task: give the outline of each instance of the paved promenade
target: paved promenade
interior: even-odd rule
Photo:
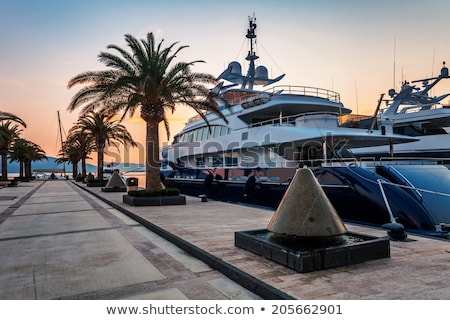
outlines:
[[[260,299],[260,297],[245,289],[209,266],[153,233],[118,211],[84,191],[69,181],[55,181],[21,183],[16,187],[3,187],[0,191],[0,299],[162,299],[166,300],[191,299],[212,299],[216,300],[229,299]]]
[[[213,201],[201,202],[199,198],[187,197],[187,206],[133,207],[121,203],[123,193],[101,192],[100,188],[88,188],[70,181],[50,181],[43,183],[39,182],[23,183],[16,188],[0,188],[0,208],[3,212],[0,217],[0,299],[258,299],[262,298],[327,299],[387,299],[450,299],[450,242],[409,235],[406,242],[391,241],[391,257],[355,265],[303,274],[284,267],[234,246],[234,232],[265,228],[274,211]],[[386,231],[347,224],[349,231],[385,237]],[[143,227],[130,217],[147,223],[150,230]],[[184,251],[173,245],[172,242],[182,247]],[[16,195],[15,199],[6,198]]]

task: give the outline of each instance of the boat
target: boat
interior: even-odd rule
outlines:
[[[203,202],[208,198],[276,208],[296,170],[301,167],[310,167],[343,220],[371,225],[401,224],[404,229],[439,237],[448,237],[447,225],[450,221],[450,216],[445,214],[436,215],[418,199],[414,187],[406,188],[401,174],[392,173],[394,166],[355,159],[352,152],[354,148],[386,146],[392,150],[404,143],[418,141],[416,137],[394,133],[393,128],[357,128],[342,126],[341,117],[352,112],[341,103],[339,93],[326,89],[303,86],[281,85],[277,84],[285,75],[269,78],[266,66],[256,66],[256,17],[249,17],[249,26],[246,34],[249,44],[249,50],[246,59],[249,63],[248,71],[243,75],[240,62],[232,61],[218,79],[222,81],[211,91],[226,121],[211,112],[191,118],[181,132],[175,135],[172,143],[161,149],[161,164],[167,176],[164,182],[167,186],[180,188],[183,193],[201,197]],[[450,182],[450,170],[446,176]],[[435,162],[429,166],[440,166]],[[255,88],[263,85],[263,89]]]
[[[392,130],[396,133],[419,138],[419,140],[396,146],[395,151],[395,157],[413,157],[450,158],[450,105],[441,102],[450,95],[450,92],[435,97],[430,94],[431,90],[441,81],[449,78],[449,72],[444,61],[439,76],[411,81],[404,81],[398,93],[395,89],[388,89],[389,98],[383,99],[384,93],[381,97],[373,117],[351,118],[342,125],[349,127],[371,129],[376,128],[385,128],[382,130]],[[386,146],[379,146],[352,149],[355,157],[378,157],[393,156],[393,152]],[[384,103],[384,108],[380,105]]]
[[[248,72],[243,76],[240,63],[235,61],[231,62],[228,67],[217,79],[231,82],[227,85],[222,82],[210,91],[217,96],[219,108],[228,121],[227,123],[217,115],[212,113],[192,117],[180,133],[176,134],[171,145],[163,148],[161,154],[162,161],[179,170],[187,169],[220,168],[226,177],[245,175],[254,168],[261,168],[284,180],[292,176],[296,168],[303,165],[314,165],[318,159],[344,159],[350,155],[351,148],[395,144],[418,140],[413,137],[389,133],[379,130],[370,131],[340,126],[340,117],[352,112],[341,103],[339,93],[326,89],[305,86],[277,85],[264,90],[255,90],[255,86],[268,86],[276,83],[282,79],[284,74],[270,80],[266,66],[255,66],[255,61],[259,58],[255,53],[256,33],[256,20],[254,16],[249,18],[249,26],[246,37],[249,41],[250,49],[246,58],[249,62]]]

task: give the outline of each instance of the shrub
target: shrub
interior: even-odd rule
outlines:
[[[176,196],[180,194],[180,190],[176,188],[168,188],[164,189],[151,191],[147,190],[132,190],[128,191],[128,195],[130,196],[137,197],[143,197],[170,196]]]

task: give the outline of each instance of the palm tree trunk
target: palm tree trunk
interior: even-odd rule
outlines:
[[[25,177],[30,177],[32,176],[31,167],[31,160],[30,162],[29,160],[24,162],[24,169]]]
[[[78,163],[72,163],[73,169],[72,168],[73,174],[73,178],[76,178],[78,175]]]
[[[99,180],[103,180],[103,168],[104,154],[104,148],[99,147],[97,153],[97,160],[98,158],[97,165],[97,179]]]
[[[8,176],[7,159],[7,152],[6,152],[3,150],[0,151],[0,152],[2,159],[2,171],[1,180],[8,180]]]
[[[160,190],[161,188],[160,172],[159,155],[159,129],[158,122],[154,121],[147,121],[146,124],[146,182],[146,190]]]
[[[19,176],[20,178],[24,177],[25,167],[25,162],[21,160],[19,163]]]
[[[82,173],[83,178],[87,176],[86,160],[86,157],[84,156],[81,161],[82,161],[82,167],[81,165]]]

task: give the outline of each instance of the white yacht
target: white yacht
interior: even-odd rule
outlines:
[[[450,106],[443,104],[442,101],[450,95],[449,93],[438,96],[431,96],[430,92],[440,81],[449,78],[449,72],[444,62],[439,76],[410,82],[404,82],[399,92],[392,89],[388,90],[389,99],[383,100],[381,97],[380,102],[386,104],[384,108],[377,108],[374,119],[367,118],[363,120],[346,122],[345,126],[361,128],[366,128],[370,131],[373,128],[392,128],[393,132],[418,138],[420,140],[396,146],[394,153],[396,157],[429,157],[450,158],[450,137],[449,133],[450,123]],[[375,157],[390,156],[390,151],[388,146],[379,146],[378,147],[362,148],[352,149],[355,156],[371,156]],[[416,86],[417,83],[422,83],[421,87]]]
[[[213,113],[200,115],[189,120],[183,130],[174,137],[173,143],[161,149],[162,172],[168,175],[164,183],[170,187],[177,187],[185,194],[225,201],[230,201],[276,208],[297,168],[309,166],[343,220],[379,226],[389,223],[395,226],[397,222],[409,230],[439,237],[450,236],[450,216],[444,208],[450,206],[450,198],[442,194],[450,194],[450,171],[440,164],[428,162],[428,167],[418,169],[396,164],[356,161],[351,151],[358,148],[383,146],[392,153],[404,144],[416,143],[417,137],[397,134],[391,122],[384,122],[377,127],[363,128],[344,127],[340,122],[341,116],[350,114],[351,110],[343,105],[337,92],[325,89],[304,86],[276,85],[284,77],[269,78],[266,66],[255,66],[258,58],[255,51],[256,37],[256,19],[250,16],[246,37],[249,42],[248,59],[249,65],[247,73],[243,75],[240,63],[233,61],[218,78],[223,81],[212,91],[227,122]],[[425,188],[433,192],[426,193]]]
[[[209,124],[200,116],[191,118],[183,130],[175,136],[172,144],[161,149],[162,161],[177,169],[193,169],[216,168],[228,179],[233,176],[242,176],[241,170],[256,168],[264,169],[266,174],[284,179],[293,176],[293,171],[300,166],[317,164],[317,159],[326,163],[331,159],[344,159],[352,156],[349,150],[353,148],[403,143],[416,140],[416,138],[395,134],[390,130],[369,130],[341,127],[339,117],[351,113],[350,109],[344,107],[337,92],[325,89],[305,86],[273,85],[282,79],[284,74],[270,80],[266,66],[256,66],[257,56],[255,51],[256,37],[256,21],[254,17],[249,17],[249,26],[246,36],[249,42],[249,50],[246,59],[250,62],[246,75],[242,74],[240,63],[235,61],[230,63],[228,67],[218,78],[229,83],[222,83],[211,91],[217,95],[217,102],[228,123],[213,113],[203,115]],[[264,89],[254,89],[259,86]]]

